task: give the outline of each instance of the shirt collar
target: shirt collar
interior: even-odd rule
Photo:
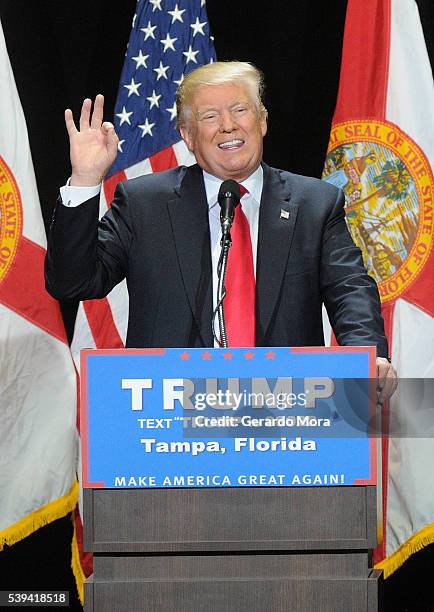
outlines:
[[[252,201],[255,202],[259,205],[261,199],[263,184],[263,170],[262,165],[259,165],[257,169],[246,179],[241,182],[246,188],[252,197]],[[203,170],[204,179],[208,205],[209,209],[212,209],[217,203],[218,194],[222,180],[210,174]]]

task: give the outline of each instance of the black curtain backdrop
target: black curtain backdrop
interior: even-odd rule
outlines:
[[[77,117],[82,99],[104,92],[106,99],[106,119],[112,120],[119,79],[135,7],[135,0],[120,0],[110,3],[105,0],[0,0],[0,14],[10,58],[26,118],[44,221],[48,225],[60,185],[64,184],[70,172],[67,138],[63,120],[64,108],[71,107]],[[218,58],[251,61],[264,71],[267,83],[266,104],[269,111],[269,130],[266,138],[264,158],[269,164],[307,175],[321,176],[338,85],[346,0],[270,0],[266,3],[238,0],[230,3],[208,0],[207,7]],[[68,517],[55,522],[0,554],[0,588],[43,589],[70,589],[72,602],[70,609],[80,610],[70,569],[71,522]],[[434,568],[434,547],[429,547],[413,557],[385,583],[385,602],[387,611],[434,610],[434,596],[431,585]],[[429,55],[434,66],[434,0],[418,0]],[[62,304],[70,332],[76,304]]]

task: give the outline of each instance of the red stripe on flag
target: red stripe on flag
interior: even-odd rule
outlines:
[[[434,250],[432,246],[431,254],[425,263],[422,271],[414,283],[404,293],[399,296],[415,305],[431,317],[434,317],[434,277],[433,273],[434,265]]]
[[[80,431],[80,402],[81,394],[80,379],[80,375],[74,362],[74,367],[76,375],[76,383],[77,403],[77,407],[76,426],[79,433]]]
[[[389,437],[388,433],[389,429],[389,402],[382,407],[381,420],[381,425],[382,433],[380,441],[381,445],[381,449],[382,463],[381,467],[382,489],[382,540],[373,551],[374,565],[386,558],[387,518],[387,506],[388,484],[388,463]]]
[[[21,316],[63,342],[67,343],[64,325],[58,302],[49,295],[45,289],[44,266],[45,249],[39,245],[22,236],[21,236],[13,262],[6,276],[0,283],[0,302]]]
[[[115,191],[117,184],[126,180],[127,179],[126,175],[124,171],[120,171],[105,180],[103,184],[104,192],[108,208],[110,208],[111,204],[113,200]]]
[[[77,506],[73,514],[73,520],[75,525],[77,542],[80,557],[80,561],[85,577],[88,578],[92,574],[93,570],[93,554],[89,552],[84,552],[83,533],[83,527],[79,511]]]
[[[110,305],[107,298],[96,300],[83,301],[83,307],[97,348],[125,348],[114,321]]]
[[[383,120],[385,116],[390,44],[390,0],[349,0],[346,17],[341,70],[337,102],[333,122],[337,123],[356,118],[362,118],[375,117]],[[363,54],[360,49],[360,41],[363,41]]]
[[[389,425],[389,401],[382,406],[381,422],[382,434],[381,434],[382,470],[382,515],[383,523],[382,527],[383,537],[381,542],[374,551],[374,563],[378,563],[386,557],[386,539],[387,517],[388,476]],[[389,303],[382,306],[382,313],[384,320],[385,331],[389,344],[389,354],[391,348],[393,324],[394,303]]]
[[[176,157],[172,145],[152,155],[149,159],[153,172],[160,172],[172,168],[177,167],[179,164]]]

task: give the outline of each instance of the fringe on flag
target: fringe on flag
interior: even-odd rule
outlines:
[[[6,545],[10,546],[27,537],[42,527],[64,516],[73,511],[78,501],[78,482],[75,481],[68,492],[63,496],[50,502],[33,512],[25,516],[21,519],[0,532],[0,551]]]
[[[434,543],[434,522],[424,527],[414,534],[395,551],[389,556],[375,565],[375,569],[382,569],[386,580],[389,577],[396,571],[408,560],[411,555],[418,552],[427,546]]]
[[[76,526],[73,514],[71,518],[73,525],[73,536],[71,546],[71,567],[75,580],[78,594],[81,604],[84,605],[84,583],[86,578],[81,565],[79,549],[77,539]]]

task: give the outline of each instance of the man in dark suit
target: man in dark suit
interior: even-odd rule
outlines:
[[[256,345],[269,346],[323,345],[322,304],[326,306],[337,340],[341,345],[377,345],[377,365],[383,399],[394,391],[396,374],[389,362],[376,282],[366,273],[359,249],[354,244],[344,221],[344,195],[333,186],[321,181],[270,168],[262,162],[262,142],[267,130],[267,113],[262,102],[262,76],[252,65],[242,62],[217,62],[194,70],[181,84],[177,97],[177,121],[183,140],[196,157],[197,165],[132,179],[118,186],[111,209],[98,224],[98,186],[116,157],[118,139],[112,125],[103,121],[103,97],[98,95],[91,115],[91,100],[84,100],[78,132],[69,109],[64,113],[70,140],[72,172],[70,181],[55,212],[51,229],[46,264],[47,289],[58,299],[91,299],[104,296],[123,278],[127,279],[130,302],[127,347],[213,346],[212,311],[215,304],[217,256],[220,230],[216,205],[219,186],[223,180],[232,179],[248,188],[241,204],[249,225],[256,290]]]

